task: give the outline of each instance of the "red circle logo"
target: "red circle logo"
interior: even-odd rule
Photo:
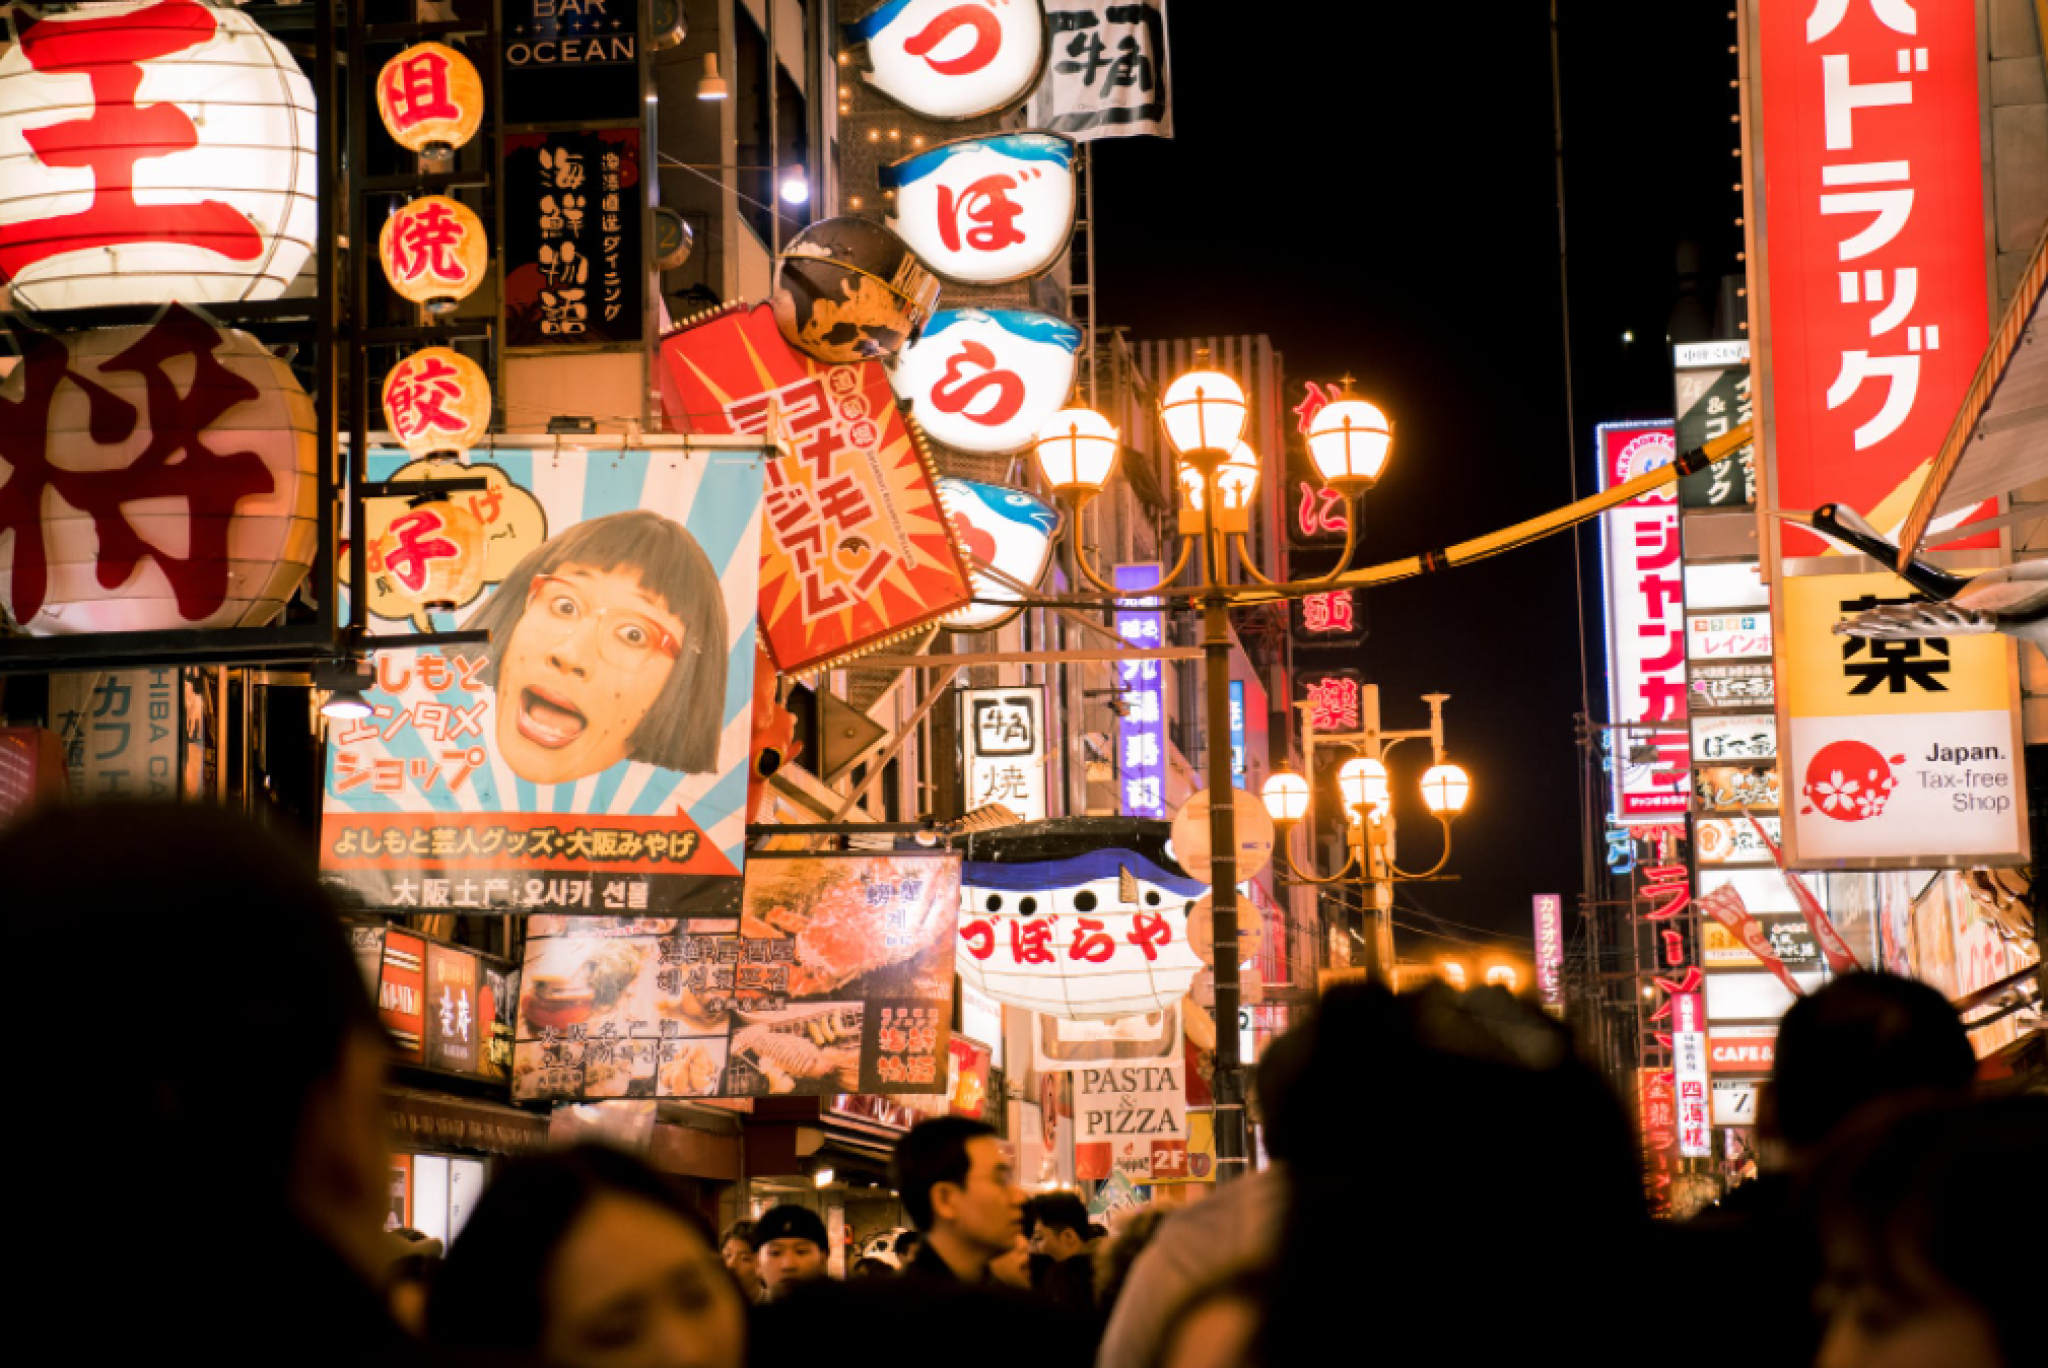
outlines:
[[[1855,822],[1880,816],[1898,782],[1890,766],[1903,761],[1903,756],[1892,757],[1890,761],[1877,749],[1859,740],[1843,740],[1829,744],[1815,754],[1806,767],[1802,793],[1808,804],[1802,811],[1808,813],[1818,811],[1837,820]]]

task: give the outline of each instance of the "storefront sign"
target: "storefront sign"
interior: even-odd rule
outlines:
[[[180,729],[180,672],[174,667],[151,667],[146,669],[50,675],[48,715],[62,742],[71,798],[177,798]]]
[[[1767,609],[1769,601],[1768,589],[1761,580],[1757,561],[1687,563],[1684,568],[1684,590],[1686,605],[1695,610],[1720,610]]]
[[[1118,742],[1117,769],[1122,814],[1134,817],[1163,818],[1166,814],[1166,745],[1164,667],[1159,659],[1118,661],[1117,696],[1123,707],[1117,723]],[[1118,638],[1133,648],[1152,650],[1165,646],[1164,619],[1157,600],[1127,600],[1120,603],[1114,615]],[[1111,582],[1118,588],[1147,588],[1158,583],[1163,568],[1154,562],[1115,566]]]
[[[1694,845],[1697,862],[1703,866],[1771,864],[1770,852],[1750,822],[1737,818],[1713,818],[1701,817],[1694,820]],[[1779,839],[1780,819],[1774,816],[1759,818],[1774,841]]]
[[[1823,961],[1818,941],[1803,915],[1797,912],[1761,912],[1750,914],[1765,949],[1789,966],[1803,970],[1818,967]],[[1703,959],[1709,969],[1764,967],[1746,932],[1715,922],[1703,926],[1704,950]],[[1711,895],[1702,898],[1703,911],[1710,911],[1706,901]]]
[[[535,917],[530,921],[513,1074],[514,1099],[947,1093],[953,971],[953,917],[960,896],[958,859],[950,855],[757,855],[749,860],[744,912],[717,917]]]
[[[936,483],[956,540],[970,564],[975,601],[947,616],[946,627],[956,631],[990,631],[1013,620],[1025,595],[1014,585],[1038,586],[1050,565],[1061,512],[1034,494],[1001,486],[947,477]]]
[[[1776,755],[1777,741],[1774,717],[1760,713],[1744,716],[1713,716],[1696,717],[1691,721],[1692,757],[1695,762],[1707,764],[1773,759]]]
[[[2012,694],[2013,642],[1995,633],[1892,641],[1832,634],[1836,621],[1881,603],[1906,601],[1910,591],[1889,573],[1789,577],[1784,586],[1788,775],[1797,800],[1785,823],[1788,861],[1798,866],[1850,861],[1869,869],[2021,864],[2027,859],[2026,804]]]
[[[1562,978],[1563,954],[1563,913],[1561,896],[1554,894],[1540,894],[1533,897],[1536,987],[1543,1006],[1554,1015],[1562,1016],[1565,1006]]]
[[[1178,1058],[1182,1056],[1183,1036],[1179,1007],[1171,1007],[1142,1014],[1105,1020],[1081,1020],[1051,1015],[1038,1015],[1033,1018],[1033,1067],[1040,1073],[1073,1072],[1086,1067],[1114,1064],[1137,1064]]]
[[[1768,612],[1760,611],[1746,613],[1687,613],[1687,659],[1706,663],[1743,659],[1768,659],[1771,654],[1771,626]]]
[[[1693,773],[1695,812],[1704,815],[1722,815],[1739,814],[1746,809],[1775,812],[1779,808],[1781,789],[1779,774],[1775,767],[1760,768],[1721,765],[1697,768]]]
[[[505,0],[499,12],[504,44],[500,63],[505,124],[557,123],[569,118],[581,122],[639,119],[643,111],[637,49],[638,4],[631,0]]]
[[[1229,739],[1231,750],[1231,773],[1233,786],[1242,789],[1248,788],[1245,703],[1245,681],[1234,679],[1229,682],[1229,702],[1230,712]]]
[[[972,863],[963,877],[959,922],[960,972],[964,982],[996,1001],[1042,1013],[1084,1019],[1110,1019],[1172,1008],[1186,995],[1202,965],[1187,936],[1187,917],[1206,885],[1158,867],[1134,851],[1106,848],[1068,859],[1030,863]]]
[[[1035,132],[986,134],[943,143],[882,167],[878,177],[881,189],[894,192],[888,223],[927,266],[946,279],[963,285],[990,285],[1031,278],[1049,269],[1069,245],[1075,213],[1074,143],[1065,137]]]
[[[1116,1065],[1085,1068],[1075,1073],[1076,1173],[1081,1178],[1106,1179],[1117,1173],[1134,1183],[1148,1183],[1156,1172],[1175,1178],[1186,1177],[1188,1121],[1185,1070],[1180,1060],[1150,1065]]]
[[[932,440],[963,451],[1003,455],[1030,447],[1040,427],[1065,405],[1073,389],[1081,337],[1078,327],[1061,317],[1033,310],[962,308],[936,311],[918,338],[903,349],[891,379],[897,394],[911,403],[914,418]]]
[[[639,129],[576,130],[506,135],[503,167],[506,342],[512,347],[539,348],[642,344],[646,275],[642,228],[643,186]]]
[[[0,565],[0,604],[30,636],[254,626],[276,619],[309,571],[320,536],[314,407],[287,365],[247,332],[220,328],[190,309],[172,303],[151,324],[64,334],[21,333],[22,358],[0,389]]]
[[[1673,1069],[1678,1111],[1678,1152],[1682,1158],[1706,1157],[1711,1151],[1709,1112],[1706,1022],[1700,996],[1695,993],[1679,995],[1673,999],[1674,1011],[1671,1018]]]
[[[425,1064],[425,966],[426,942],[418,937],[392,929],[383,937],[378,993],[379,1016],[390,1035],[398,1059],[415,1064]]]
[[[1711,1086],[1711,1116],[1713,1125],[1725,1127],[1754,1127],[1757,1123],[1757,1098],[1760,1082],[1754,1079],[1714,1079]]]
[[[949,1042],[949,1061],[948,1114],[974,1120],[982,1120],[990,1108],[991,1052],[989,1047],[956,1034]],[[996,1105],[1000,1105],[1001,1099],[995,1098]]]
[[[1669,490],[1641,497],[1603,515],[1604,587],[1608,624],[1609,702],[1612,721],[1627,723],[1681,723],[1686,716],[1686,656],[1678,508]],[[1681,728],[1627,733],[1616,757],[1615,817],[1623,823],[1664,820],[1685,811],[1686,736]],[[1667,424],[1606,424],[1596,429],[1603,490],[1670,463],[1677,456],[1671,428]]]
[[[493,645],[377,651],[371,717],[334,724],[330,737],[321,863],[325,878],[349,904],[382,909],[670,914],[705,907],[733,911],[743,850],[763,472],[758,453],[630,449],[591,454],[502,448],[474,456],[469,470],[503,476],[505,496],[483,506],[510,536],[490,541],[494,583],[452,625],[494,632]],[[390,450],[370,454],[371,479],[390,480],[407,458]],[[371,598],[373,634],[406,629],[382,599]],[[620,510],[585,519],[585,509]]]
[[[1068,135],[1081,142],[1108,137],[1173,135],[1165,0],[1046,0],[1046,15],[1050,31],[1051,59],[1029,106],[1029,125]]]
[[[1708,1033],[1708,1059],[1710,1071],[1715,1074],[1769,1074],[1774,1064],[1777,1029],[1776,1025],[1715,1025]],[[1717,1119],[1716,1124],[1731,1124]]]
[[[277,298],[299,274],[316,243],[319,176],[314,92],[290,52],[241,11],[185,0],[134,0],[30,17],[23,6],[10,6],[0,70],[0,278],[10,285],[15,306],[42,311],[121,305],[196,304]]]
[[[494,398],[482,365],[449,347],[429,347],[408,355],[388,372],[382,388],[382,407],[392,435],[412,454],[423,457],[434,454],[458,455],[472,447],[489,432]]]
[[[378,239],[379,257],[387,283],[403,298],[437,315],[451,312],[481,285],[490,266],[490,246],[482,220],[466,204],[446,196],[425,195],[404,204],[385,220]]]
[[[1296,702],[1308,704],[1307,719],[1313,730],[1319,734],[1360,732],[1363,728],[1364,682],[1362,673],[1352,669],[1297,669],[1294,676]]]
[[[902,419],[880,362],[830,366],[797,351],[784,340],[768,305],[720,313],[667,337],[662,344],[664,404],[671,423],[682,431],[757,435],[776,441],[785,453],[770,464],[759,610],[769,650],[781,674],[805,674],[944,618],[972,598],[970,575],[950,534],[929,456]]]
[[[1041,821],[1047,816],[1043,686],[1007,687],[960,690],[962,740],[966,758],[967,802],[970,809],[1000,803],[1024,822]]]
[[[1290,607],[1292,632],[1297,642],[1313,647],[1361,640],[1365,633],[1365,619],[1354,590],[1342,589],[1309,594],[1292,601]]]
[[[388,134],[403,147],[442,160],[469,141],[479,129],[484,111],[484,94],[480,73],[463,53],[440,43],[428,42],[411,46],[386,62],[378,78],[376,90],[379,113]]]
[[[1705,975],[1705,992],[1709,1021],[1717,1024],[1726,1021],[1776,1022],[1800,995],[1815,992],[1825,979],[1818,969],[1794,971],[1792,975],[1801,991],[1797,993],[1768,971],[1740,972],[1717,972]]]
[[[1680,450],[1696,450],[1752,419],[1748,342],[1735,342],[1683,345],[1675,348],[1676,442]],[[1757,480],[1753,444],[1732,459],[1718,462],[1704,470],[1680,479],[1679,502],[1686,508],[1738,508],[1754,504]]]
[[[1045,18],[1038,0],[880,0],[861,18],[844,26],[844,42],[854,53],[869,86],[914,113],[936,120],[969,120],[996,113],[1025,98],[1039,78],[1046,51]]]
[[[1691,667],[1688,685],[1690,709],[1697,712],[1750,711],[1771,708],[1775,697],[1773,665],[1769,660],[1730,664],[1695,664]]]
[[[479,1002],[479,964],[474,954],[431,943],[426,954],[425,1055],[428,1066],[456,1072],[477,1072],[482,1058],[481,1037],[485,1029]]]

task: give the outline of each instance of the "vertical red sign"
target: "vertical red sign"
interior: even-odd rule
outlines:
[[[1924,466],[1938,452],[1988,341],[1988,288],[1974,5],[1917,0],[1814,0],[1757,5],[1769,342],[1764,362],[1771,389],[1771,430],[1777,506],[1806,510],[1831,501],[1850,504],[1887,532],[1904,520]],[[1786,526],[1786,554],[1815,555],[1823,544],[1811,531]]]
[[[391,929],[385,937],[378,997],[379,1017],[392,1036],[395,1051],[401,1060],[416,1064],[425,1063],[424,1015],[426,943],[419,938]]]

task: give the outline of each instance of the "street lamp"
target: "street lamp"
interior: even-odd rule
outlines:
[[[1259,483],[1258,454],[1242,440],[1249,411],[1243,389],[1233,377],[1211,368],[1204,350],[1192,370],[1172,380],[1159,400],[1158,421],[1177,459],[1176,481],[1184,496],[1177,530],[1182,541],[1172,567],[1151,588],[1118,587],[1104,578],[1082,550],[1078,531],[1082,509],[1105,487],[1115,463],[1119,433],[1107,419],[1088,409],[1068,409],[1043,424],[1034,447],[1044,480],[1071,509],[1061,534],[1072,537],[1075,567],[1091,585],[1116,599],[1174,597],[1200,603],[1203,612],[1208,789],[1213,795],[1231,792],[1229,665],[1232,644],[1227,609],[1249,586],[1232,584],[1230,547],[1245,577],[1261,589],[1295,597],[1324,589],[1348,569],[1355,547],[1356,501],[1384,467],[1391,447],[1392,426],[1377,409],[1358,400],[1334,422],[1324,443],[1332,485],[1346,502],[1346,545],[1334,568],[1314,580],[1283,584],[1261,573],[1247,546],[1251,504]],[[1219,1180],[1242,1176],[1247,1162],[1243,1068],[1234,1024],[1240,1005],[1234,804],[1214,801],[1209,809],[1217,1032],[1214,1074],[1216,1148]],[[1203,551],[1201,584],[1174,588],[1199,543]],[[1297,793],[1304,811],[1309,800],[1305,783]]]

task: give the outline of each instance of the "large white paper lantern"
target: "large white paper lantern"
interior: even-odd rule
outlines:
[[[139,0],[9,21],[14,42],[0,56],[0,270],[17,304],[40,310],[170,302],[204,303],[277,298],[301,271],[316,241],[318,163],[314,91],[289,52],[242,13],[185,0]]]
[[[1046,53],[1045,18],[1039,0],[880,0],[859,19],[843,27],[848,46],[859,48],[867,82],[875,89],[915,113],[941,120],[979,119],[1022,100],[1040,80]]]
[[[965,137],[927,149],[880,168],[879,184],[892,194],[888,224],[929,268],[947,280],[970,285],[997,284],[1029,278],[1049,269],[1070,244],[1075,214],[1074,141],[1039,131]]]
[[[999,1002],[1064,1019],[1102,1020],[1168,1009],[1184,998],[1204,965],[1189,942],[1187,921],[1195,901],[1208,892],[1206,885],[1164,870],[1132,851],[1108,848],[1072,858],[1030,863],[969,863],[963,868],[956,965],[964,984]]]
[[[919,425],[931,439],[960,450],[993,454],[1015,453],[1031,446],[1041,426],[1064,406],[1073,389],[1082,334],[1072,322],[1037,310],[967,308],[937,311],[899,358],[890,378],[898,396],[909,401]]]
[[[22,362],[0,385],[0,606],[33,636],[260,625],[275,618],[310,570],[319,540],[315,407],[285,365],[247,333],[220,328],[191,310],[173,304],[150,325],[28,337]]]

